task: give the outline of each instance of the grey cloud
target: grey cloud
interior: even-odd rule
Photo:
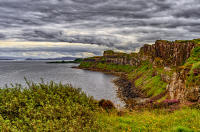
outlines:
[[[99,36],[94,34],[95,35],[89,34],[91,35],[81,35],[77,34],[73,35],[68,35],[64,33],[61,31],[57,31],[51,32],[48,30],[35,30],[33,31],[25,31],[23,35],[27,40],[32,41],[43,41],[60,42],[78,43],[89,44],[93,44],[106,46],[110,46],[114,48],[116,43],[117,44],[122,43],[120,40],[115,37],[111,35],[103,35]]]
[[[187,30],[194,33],[195,32],[198,34],[200,31],[200,25],[195,25],[197,26],[193,25],[195,26],[190,26],[186,27]]]
[[[3,34],[0,34],[0,39],[3,40],[7,37]]]
[[[199,18],[200,16],[200,11],[199,13],[200,7],[196,8],[185,9],[181,10],[174,14],[174,16],[179,17],[192,18]]]
[[[195,19],[197,18],[197,20],[200,16],[200,11],[199,13],[200,8],[199,3],[200,5],[200,1],[198,0],[193,0],[186,2],[181,5],[182,4],[177,5],[179,6],[179,11],[178,9],[174,11],[173,16],[177,17],[181,17],[189,19],[193,18],[192,19],[196,18]]]
[[[151,1],[147,2],[143,0],[137,1],[131,1],[127,0],[120,2],[115,0],[111,0],[93,1],[89,0],[85,1],[79,0],[68,2],[66,0],[60,1],[56,1],[45,2],[44,0],[39,2],[37,1],[31,1],[29,0],[20,2],[16,0],[17,1],[5,2],[7,1],[0,2],[0,9],[2,13],[0,13],[1,18],[5,25],[7,22],[7,26],[13,26],[36,25],[43,25],[46,23],[57,23],[72,22],[77,21],[79,22],[85,20],[90,20],[92,21],[98,19],[101,21],[110,17],[134,19],[138,18],[143,19],[152,17],[157,12],[159,8],[165,9],[167,5],[170,7],[164,0],[163,2]],[[151,10],[151,7],[155,6],[156,8]],[[96,5],[102,4],[100,7]]]
[[[145,43],[152,43],[157,39],[168,39],[172,40],[179,39],[192,39],[199,35],[200,17],[200,6],[197,6],[200,4],[199,0],[193,0],[189,1],[185,0],[139,0],[0,0],[0,40],[9,39],[9,40],[16,39],[20,41],[39,41],[62,42],[90,44],[109,47],[114,49],[127,50],[133,50],[141,46]]]

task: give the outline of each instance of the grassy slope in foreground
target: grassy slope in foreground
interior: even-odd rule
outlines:
[[[28,83],[28,87],[24,88],[20,85],[13,86],[12,88],[8,88],[0,89],[0,131],[5,131],[59,131],[117,131],[121,132],[122,130],[127,131],[156,131],[154,132],[163,131],[176,131],[185,130],[192,131],[192,130],[196,131],[200,130],[200,109],[195,109],[187,108],[180,110],[171,113],[164,110],[145,110],[141,112],[136,111],[128,112],[125,109],[122,113],[116,110],[111,110],[108,112],[98,107],[98,102],[91,97],[87,97],[80,89],[76,89],[69,85],[56,84],[52,82],[48,84],[40,83],[41,84]]]

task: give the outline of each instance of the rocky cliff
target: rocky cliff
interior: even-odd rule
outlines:
[[[155,44],[149,45],[145,44],[138,53],[133,53],[129,54],[123,53],[118,53],[110,50],[104,52],[103,56],[97,57],[88,58],[83,61],[86,62],[91,62],[92,67],[107,69],[115,70],[121,66],[126,65],[134,67],[133,69],[126,74],[129,80],[133,82],[133,84],[150,98],[156,98],[156,100],[162,100],[162,98],[173,100],[178,100],[183,103],[188,102],[200,101],[200,58],[200,39],[193,39],[195,40],[181,41],[176,41],[156,40]]]
[[[165,66],[178,66],[184,64],[184,63],[190,56],[190,54],[193,48],[197,45],[195,42],[191,41],[187,41],[183,42],[179,41],[171,41],[159,40],[154,43],[156,44],[150,45],[146,44],[142,47],[141,48],[138,54],[134,53],[130,54],[120,53],[116,53],[112,51],[105,51],[103,55],[105,57],[106,61],[111,63],[120,64],[134,65],[138,66],[139,65],[141,61],[148,60],[149,60],[152,62],[156,61],[156,59],[158,59],[162,60],[162,65]]]
[[[184,63],[190,56],[191,51],[196,45],[197,44],[193,41],[182,41],[184,42],[178,41],[173,41],[175,42],[159,40],[154,43],[156,44],[150,45],[143,45],[145,46],[141,48],[140,53],[142,53],[147,56],[149,56],[154,62],[155,58],[159,58],[163,60],[163,65],[166,66],[178,66],[184,64]]]

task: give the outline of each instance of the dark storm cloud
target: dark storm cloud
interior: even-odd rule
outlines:
[[[5,35],[4,34],[0,34],[0,39],[4,40],[5,39]]]
[[[181,5],[183,7],[181,8],[180,9],[175,11],[173,14],[175,17],[192,18],[199,18],[200,16],[200,11],[199,13],[200,7],[200,1],[198,0],[193,0],[186,2]]]
[[[186,29],[190,31],[190,32],[194,32],[199,33],[200,31],[200,25],[195,25],[197,26],[186,27]]]
[[[39,41],[64,42],[90,44],[125,50],[133,50],[141,46],[145,43],[152,43],[158,39],[168,39],[172,40],[179,39],[192,39],[198,37],[199,33],[200,19],[200,14],[199,12],[200,8],[199,4],[200,4],[199,0],[189,0],[191,1],[183,0],[131,0],[0,0],[0,39],[2,40],[6,39],[10,40],[27,41]]]
[[[47,30],[34,30],[32,31],[24,31],[23,33],[23,37],[24,37],[29,41],[48,41],[46,40],[53,42],[64,42],[75,43],[92,44],[107,46],[115,46],[115,44],[120,43],[121,43],[121,41],[115,37],[111,35],[103,35],[99,36],[90,34],[88,35],[81,35],[77,34],[73,35],[68,35],[63,32],[59,31],[52,31],[54,32]]]

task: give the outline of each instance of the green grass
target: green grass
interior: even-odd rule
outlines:
[[[135,68],[135,67],[128,65],[124,65],[110,64],[102,63],[98,63],[96,66],[96,68],[100,69],[104,69],[109,71],[122,72],[128,73],[134,70]]]
[[[200,67],[200,61],[195,63],[194,63],[191,69],[191,72],[196,69],[199,69]]]
[[[135,68],[134,66],[128,65],[120,65],[109,63],[93,62],[81,62],[80,66],[78,67],[85,68],[93,68],[99,70],[97,69],[102,70],[113,72],[123,72],[128,73],[134,70]]]
[[[200,44],[200,39],[194,39],[192,40],[177,40],[174,42],[181,43],[186,43],[191,42],[196,44]]]
[[[185,132],[200,131],[200,121],[199,123],[200,117],[200,110],[194,109],[190,109],[186,109],[178,110],[173,113],[170,113],[164,110],[153,110],[149,111],[145,110],[141,112],[136,111],[124,113],[126,114],[122,116],[118,116],[118,115],[114,113],[110,114],[99,114],[99,122],[103,124],[100,125],[102,126],[104,131],[111,131],[119,132],[123,131],[136,132],[174,132],[180,132],[178,131]]]
[[[162,93],[166,90],[167,83],[166,83],[162,81],[160,76],[155,76],[149,79],[145,80],[146,82],[142,88],[143,89],[144,89],[149,97],[157,96],[158,95]]]
[[[136,87],[141,89],[146,93],[148,97],[153,97],[158,95],[162,93],[166,90],[167,83],[163,82],[160,76],[161,72],[160,70],[158,73],[158,75],[152,76],[153,73],[155,69],[153,69],[152,65],[148,62],[143,62],[143,64],[137,68],[136,69],[134,72],[129,73],[128,78],[131,80],[135,80],[135,85]]]
[[[197,63],[195,62],[200,62],[200,46],[195,47],[192,51],[191,54],[191,55],[186,62],[185,65],[192,64]]]
[[[194,74],[195,69],[196,70],[200,70],[200,46],[198,46],[194,48],[192,52],[190,57],[188,59],[184,65],[184,67],[185,67],[190,69],[189,74],[186,79],[186,83],[187,87],[198,85],[200,85],[200,76],[199,74],[197,75]]]
[[[84,61],[80,63],[79,67],[82,68],[92,68],[94,64],[94,62],[88,62]]]
[[[196,44],[200,44],[200,39],[193,39],[192,41]]]
[[[134,79],[139,76],[140,76],[144,73],[146,72],[147,73],[148,71],[148,74],[151,74],[153,71],[152,65],[148,62],[146,61],[144,62],[132,72],[128,74],[128,79],[130,80]]]

